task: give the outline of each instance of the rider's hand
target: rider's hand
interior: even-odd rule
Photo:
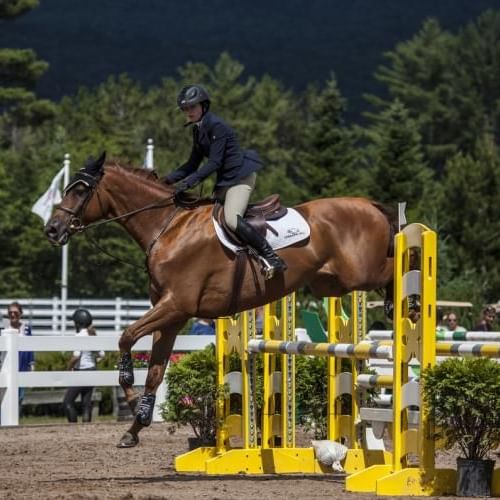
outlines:
[[[169,175],[166,176],[162,178],[162,182],[168,185],[171,185],[175,183],[170,179]]]
[[[189,184],[185,181],[181,181],[177,183],[175,187],[175,194],[177,195],[189,189],[190,188]]]

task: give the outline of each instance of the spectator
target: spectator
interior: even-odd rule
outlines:
[[[447,331],[447,326],[446,324],[447,316],[445,316],[442,310],[438,308],[436,312],[436,321],[437,319],[436,330],[438,332],[443,332]]]
[[[10,329],[11,328],[19,331],[19,335],[28,336],[32,336],[31,327],[28,323],[21,320],[23,313],[22,305],[18,302],[12,302],[8,307],[8,316]],[[19,351],[19,371],[25,372],[34,370],[35,361],[33,352],[29,351]],[[24,398],[25,391],[24,387],[19,387],[19,408],[21,409],[22,402]]]
[[[200,318],[196,318],[193,323],[191,328],[188,335],[215,335],[215,324],[212,319]]]
[[[68,388],[64,397],[63,405],[66,415],[69,422],[77,422],[77,412],[75,406],[75,401],[78,395],[81,394],[82,418],[82,422],[90,422],[92,413],[92,401],[93,387],[72,387]],[[97,362],[104,357],[104,352],[100,351],[97,355],[94,351],[74,351],[68,365],[68,369],[82,371],[95,370]],[[75,326],[77,336],[95,336],[96,332],[92,324],[92,317],[89,311],[85,309],[77,309],[73,315],[73,319]]]
[[[480,322],[473,328],[473,331],[484,331],[486,332],[493,331],[493,323],[496,317],[496,309],[492,306],[488,306],[483,309],[482,314],[482,318]]]
[[[458,322],[456,314],[450,311],[447,315],[447,330],[451,332],[466,332],[467,330],[462,326],[458,325]]]
[[[408,317],[413,323],[417,323],[421,316],[421,310],[420,305],[416,299],[411,302],[411,305],[408,312]]]
[[[261,336],[263,335],[264,323],[264,306],[260,306],[255,309],[255,328],[256,334],[257,336]]]

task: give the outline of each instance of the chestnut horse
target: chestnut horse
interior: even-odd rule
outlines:
[[[320,199],[301,204],[295,207],[310,224],[310,236],[306,241],[278,251],[279,255],[288,263],[288,269],[269,280],[264,279],[255,260],[250,257],[242,274],[237,301],[233,301],[236,264],[236,256],[223,247],[216,236],[211,216],[213,207],[207,202],[189,210],[180,207],[174,195],[174,188],[159,181],[155,173],[147,170],[125,167],[113,162],[104,162],[103,154],[98,160],[89,162],[72,179],[66,188],[63,199],[44,231],[54,245],[64,245],[72,234],[82,231],[96,223],[115,221],[121,224],[145,253],[150,282],[149,291],[153,307],[141,318],[129,326],[120,337],[120,383],[131,406],[138,402],[138,396],[133,389],[133,369],[130,350],[140,338],[149,334],[153,335],[152,350],[145,387],[133,424],[120,440],[118,447],[130,447],[138,444],[138,432],[151,422],[155,393],[164,376],[165,369],[177,334],[190,317],[216,318],[227,314],[236,302],[238,311],[247,310],[274,301],[307,284],[316,296],[341,296],[353,290],[373,290],[385,287],[390,293],[393,271],[392,242],[395,226],[380,204],[361,198],[342,198]]]

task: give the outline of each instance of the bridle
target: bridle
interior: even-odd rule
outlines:
[[[79,184],[82,184],[88,189],[76,210],[58,205],[54,209],[70,214],[69,226],[68,230],[71,235],[78,232],[83,233],[89,229],[115,221],[126,218],[145,211],[157,208],[163,208],[175,203],[175,194],[170,195],[155,202],[125,213],[118,216],[101,220],[85,225],[81,222],[81,218],[92,196],[95,192],[102,214],[104,214],[103,206],[98,191],[96,191],[98,184],[104,174],[101,169],[98,175],[92,175],[82,170],[74,175],[69,184],[65,188],[63,194],[63,199],[69,191]],[[148,258],[154,245],[158,240],[160,236],[164,233],[178,211],[174,210],[173,214],[169,217],[164,225],[149,245],[146,252],[146,270],[148,269],[147,264]],[[135,267],[140,267],[133,263],[125,261],[114,256],[97,244],[97,242],[86,233],[86,235],[91,243],[102,252],[120,262],[131,265]]]
[[[58,205],[55,209],[65,212],[71,215],[69,225],[72,235],[76,232],[83,232],[89,229],[115,221],[126,218],[144,211],[156,208],[162,208],[175,203],[175,195],[173,194],[156,202],[146,205],[142,207],[111,218],[108,218],[85,225],[81,221],[81,217],[95,190],[99,182],[103,175],[102,171],[97,177],[83,171],[76,173],[69,184],[64,190],[63,197],[78,184],[84,184],[88,190],[80,205],[76,210]],[[96,192],[97,199],[102,212],[104,212],[101,200],[97,191]]]

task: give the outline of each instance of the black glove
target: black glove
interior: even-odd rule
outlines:
[[[181,181],[177,183],[175,187],[175,195],[179,195],[180,193],[184,192],[190,188],[189,184],[185,181]]]
[[[169,175],[166,176],[162,178],[162,182],[168,185],[171,185],[175,183],[175,182],[172,181]]]

